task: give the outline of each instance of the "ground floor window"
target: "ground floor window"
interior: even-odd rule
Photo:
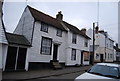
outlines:
[[[42,37],[41,48],[41,54],[47,55],[51,55],[52,42],[52,39],[44,37]]]
[[[76,59],[76,49],[72,49],[71,58],[71,60],[75,61]]]
[[[89,61],[89,52],[84,52],[84,61]]]

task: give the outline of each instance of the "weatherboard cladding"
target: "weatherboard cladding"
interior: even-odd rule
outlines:
[[[7,39],[9,44],[21,45],[26,46],[31,46],[31,45],[27,39],[22,35],[19,35],[10,33],[6,33]]]
[[[92,39],[91,38],[87,36],[87,35],[83,33],[76,27],[64,21],[60,21],[55,18],[52,17],[37,10],[29,6],[28,7],[34,19],[35,17],[35,20],[40,21],[53,26],[58,28],[64,31],[68,31],[63,27],[64,26],[60,23],[63,22],[65,26],[69,28],[73,33],[79,34],[88,39]]]

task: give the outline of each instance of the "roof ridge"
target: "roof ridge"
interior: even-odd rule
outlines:
[[[49,17],[58,21],[57,19],[49,15],[44,13],[39,10],[32,7],[28,5],[27,6],[27,7],[32,9],[38,12],[39,13],[41,13],[47,16],[49,16]]]

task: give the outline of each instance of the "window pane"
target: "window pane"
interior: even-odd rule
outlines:
[[[41,49],[41,53],[44,54],[50,55],[51,53],[50,54],[51,50],[52,45],[51,47],[52,40],[48,38],[44,38],[43,36],[42,41],[42,43],[41,47],[42,45]]]
[[[72,49],[71,60],[76,60],[76,49]]]
[[[76,41],[77,38],[77,35],[73,33],[72,38],[72,43],[75,44],[76,44],[77,39]]]
[[[44,23],[41,23],[41,31],[48,32],[48,25]]]
[[[58,29],[57,30],[57,34],[56,35],[60,37],[62,37],[62,30]]]

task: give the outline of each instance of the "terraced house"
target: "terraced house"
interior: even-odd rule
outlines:
[[[24,70],[29,70],[29,69],[34,67],[39,66],[39,68],[45,66],[50,67],[47,65],[51,65],[51,67],[57,68],[61,68],[61,65],[69,66],[80,65],[88,65],[89,63],[89,43],[90,39],[86,34],[86,29],[79,30],[78,28],[64,21],[63,20],[63,16],[62,12],[58,12],[58,13],[56,16],[56,18],[54,18],[35,9],[29,6],[27,6],[24,11],[18,24],[14,32],[14,34],[7,33],[8,41],[10,45],[8,47],[8,52],[6,53],[6,57],[4,66],[4,70],[10,70],[8,69],[17,70],[21,69]],[[15,50],[17,51],[12,52],[9,50]],[[12,59],[14,60],[10,61],[8,61]]]

